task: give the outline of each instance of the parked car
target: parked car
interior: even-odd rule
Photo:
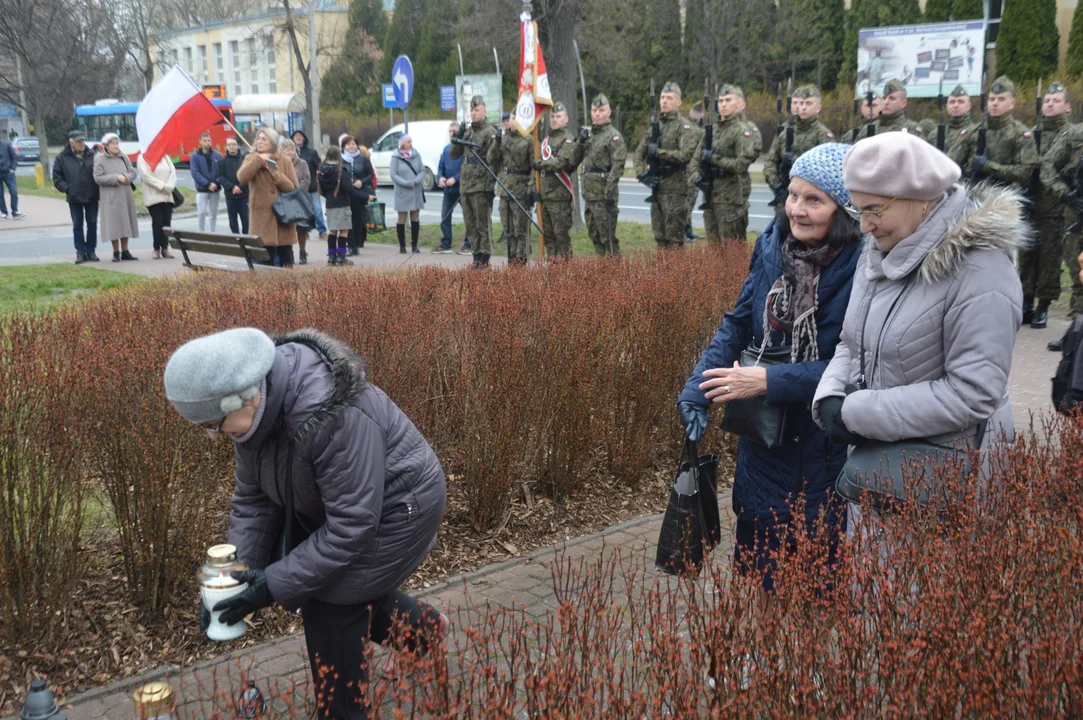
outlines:
[[[40,160],[40,148],[38,138],[32,137],[18,137],[13,142],[13,148],[18,161],[36,161]]]
[[[413,141],[413,148],[420,153],[425,168],[423,187],[426,192],[436,189],[436,176],[442,151],[449,141],[448,130],[451,120],[410,122],[409,133]],[[370,148],[371,160],[379,183],[383,186],[391,186],[389,170],[391,155],[398,151],[398,138],[404,131],[404,124],[398,124],[381,136]]]

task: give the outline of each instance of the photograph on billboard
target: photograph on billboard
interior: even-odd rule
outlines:
[[[485,99],[487,120],[491,123],[499,125],[501,114],[503,110],[502,95],[502,76],[498,74],[477,74],[473,75],[457,75],[455,83],[455,95],[456,121],[470,123],[470,100],[473,95],[480,95]]]
[[[906,88],[908,97],[919,98],[936,97],[942,81],[945,95],[961,83],[970,95],[980,95],[983,69],[985,26],[983,20],[904,26],[859,29],[859,38],[856,95],[862,98],[870,89],[882,94],[885,83],[893,79],[900,81]]]

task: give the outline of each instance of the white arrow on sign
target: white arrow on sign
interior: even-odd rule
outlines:
[[[408,78],[399,68],[393,77],[393,83],[399,87],[401,97],[406,98],[408,90]]]

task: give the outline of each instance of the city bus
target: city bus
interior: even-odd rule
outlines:
[[[111,132],[116,133],[120,138],[121,149],[134,164],[140,155],[136,129],[135,116],[140,103],[123,103],[113,100],[99,100],[93,104],[76,106],[72,127],[85,131],[88,145],[98,145],[102,136]],[[210,99],[219,110],[225,122],[206,128],[211,134],[213,146],[224,153],[225,138],[235,133],[228,129],[226,123],[230,125],[234,122],[232,103],[225,99]],[[175,164],[188,162],[190,152],[198,148],[198,136],[205,128],[193,129],[191,146],[181,146],[170,150],[170,155]]]

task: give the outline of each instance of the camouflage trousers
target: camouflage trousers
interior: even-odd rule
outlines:
[[[712,200],[711,206],[703,212],[707,239],[714,241],[734,239],[744,240],[746,236],[748,223],[748,206],[738,206],[721,202],[721,198],[716,196]]]
[[[504,196],[499,196],[499,213],[502,229],[501,235],[506,238],[508,231],[510,222],[509,220],[512,208],[511,200]]]
[[[518,260],[524,263],[528,260],[530,253],[530,220],[510,199],[502,198],[507,208],[507,217],[504,221],[504,232],[509,261]]]
[[[686,226],[691,226],[693,214],[700,191],[697,185],[689,185],[688,206],[686,216]]]
[[[1056,212],[1048,212],[1032,217],[1029,222],[1037,225],[1038,234],[1037,241],[1033,246],[1020,251],[1018,259],[1018,268],[1024,299],[1057,301],[1061,293],[1061,262],[1066,253],[1065,232],[1065,215],[1062,207],[1058,207]]]
[[[461,200],[466,236],[471,239],[474,256],[482,255],[490,256],[492,252],[492,205],[494,196],[492,192],[463,193]]]
[[[619,242],[616,235],[618,213],[617,202],[614,198],[608,201],[585,201],[585,218],[588,232],[597,254],[602,256],[611,254],[620,255]]]
[[[684,243],[684,232],[688,215],[688,197],[687,192],[677,192],[667,193],[659,192],[657,196],[657,202],[651,205],[651,219],[652,229],[657,245],[662,248],[673,247],[682,247]]]
[[[572,257],[572,251],[570,235],[573,219],[573,207],[571,201],[557,201],[547,200],[542,203],[543,211],[543,225],[545,253],[547,258],[563,258],[568,259]]]

